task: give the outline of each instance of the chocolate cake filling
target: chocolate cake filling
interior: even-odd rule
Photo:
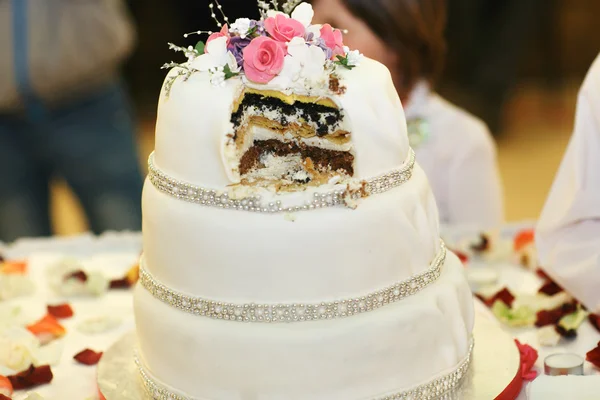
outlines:
[[[277,98],[253,93],[247,93],[231,117],[231,121],[236,129],[241,125],[244,114],[247,109],[252,106],[256,107],[264,113],[271,111],[276,111],[279,118],[273,119],[285,127],[294,122],[295,118],[299,117],[303,119],[307,122],[315,125],[317,136],[322,137],[338,129],[342,119],[341,111],[339,109],[319,104],[297,101],[293,104],[289,104]]]
[[[252,147],[247,150],[241,158],[239,168],[241,175],[245,175],[255,168],[261,168],[261,156],[269,154],[280,157],[291,155],[299,155],[304,159],[310,159],[317,169],[323,171],[333,171],[342,172],[350,176],[353,176],[353,163],[354,157],[351,153],[342,151],[329,150],[305,145],[301,143],[287,142],[283,142],[273,139],[267,140],[255,141]]]

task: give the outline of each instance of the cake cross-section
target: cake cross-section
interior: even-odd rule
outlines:
[[[239,182],[246,185],[273,187],[278,190],[289,191],[300,190],[307,186],[314,186],[326,183],[337,175],[345,179],[354,175],[354,160],[349,123],[343,111],[332,98],[289,94],[271,90],[257,90],[246,87],[233,105],[231,120],[234,132],[228,136],[226,147],[227,161],[235,176],[239,178]]]

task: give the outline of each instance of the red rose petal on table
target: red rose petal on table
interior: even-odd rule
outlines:
[[[4,396],[6,398],[10,399],[10,398],[13,394],[13,387],[11,382],[7,377],[0,375],[0,396]],[[0,397],[1,400],[3,398],[1,397]]]
[[[552,296],[564,290],[559,286],[559,285],[552,281],[547,281],[538,291],[538,293],[542,293],[547,295]]]
[[[74,356],[74,359],[80,363],[86,365],[94,365],[98,363],[103,353],[101,352],[96,352],[87,348]]]
[[[0,273],[5,274],[18,274],[23,275],[27,273],[27,261],[7,261],[1,262],[0,260]]]
[[[563,337],[567,339],[575,339],[577,336],[577,330],[575,329],[566,329],[560,325],[556,325],[555,328],[556,332],[560,334],[562,338]]]
[[[537,372],[533,368],[538,358],[538,351],[529,345],[520,343],[516,338],[515,341],[520,353],[521,371],[521,377],[526,380],[533,380],[537,376]]]
[[[0,394],[0,400],[12,400],[11,398],[1,393]]]
[[[477,296],[490,308],[497,300],[501,300],[503,302],[508,306],[511,307],[513,302],[515,298],[508,288],[504,288],[492,296],[488,298],[484,298],[480,296]]]
[[[535,234],[534,229],[528,229],[520,231],[515,237],[514,240],[514,251],[517,252],[519,251],[529,244],[534,242]]]
[[[547,275],[545,271],[540,268],[537,268],[535,272],[536,272],[536,275],[543,279],[550,281],[552,281],[552,279]]]
[[[87,274],[82,270],[78,270],[66,275],[65,275],[64,279],[65,281],[71,279],[76,279],[82,282],[86,282],[88,277],[87,278]]]
[[[595,367],[600,368],[600,341],[597,346],[597,347],[586,353],[586,361],[592,363]]]
[[[26,389],[51,382],[53,378],[53,375],[49,365],[34,367],[32,364],[28,369],[19,373],[15,375],[8,376],[8,378],[12,384],[13,388],[16,390]]]
[[[481,233],[478,238],[478,241],[471,244],[470,248],[475,252],[483,252],[490,249],[490,239],[487,234]]]
[[[592,325],[600,332],[600,314],[590,314],[588,317],[589,320]]]
[[[35,323],[31,325],[27,326],[27,329],[37,337],[44,344],[48,343],[54,339],[64,336],[66,334],[66,330],[58,321],[54,316],[48,314]]]
[[[460,260],[463,264],[464,265],[466,265],[468,263],[469,259],[468,255],[460,251],[456,250],[451,250]]]
[[[126,289],[132,287],[125,276],[124,278],[111,280],[109,286],[110,289]]]
[[[56,318],[60,319],[64,319],[69,318],[73,316],[73,311],[71,307],[68,303],[63,303],[65,304],[60,304],[55,306],[49,305],[47,307],[48,314],[51,315]]]
[[[133,286],[138,281],[139,277],[139,265],[136,264],[129,269],[123,278],[110,281],[110,288],[113,289],[129,288]]]
[[[558,323],[560,319],[564,316],[572,313],[577,310],[577,302],[569,302],[571,303],[566,303],[556,308],[549,310],[541,310],[537,312],[535,326],[537,327],[541,327]]]

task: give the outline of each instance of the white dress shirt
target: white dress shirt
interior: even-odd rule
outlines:
[[[421,143],[413,146],[416,153],[417,161],[424,170],[430,182],[440,213],[440,221],[443,225],[467,227],[479,231],[496,228],[504,222],[503,207],[503,194],[497,162],[495,144],[486,125],[474,116],[452,104],[431,91],[427,83],[420,82],[413,90],[405,107],[405,112],[408,123],[417,120],[422,120],[428,133]]]
[[[542,266],[552,278],[592,311],[600,312],[600,54],[593,64],[580,90],[578,98],[574,131],[540,218],[536,235],[537,246]]]

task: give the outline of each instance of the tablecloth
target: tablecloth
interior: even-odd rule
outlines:
[[[141,251],[141,233],[108,233],[98,237],[88,234],[74,237],[41,239],[22,239],[9,246],[0,244],[0,253],[9,258],[27,258],[29,262],[29,273],[35,282],[36,290],[33,296],[15,299],[0,303],[1,308],[18,306],[32,319],[39,318],[44,314],[46,305],[64,302],[70,303],[74,311],[74,318],[61,321],[68,331],[62,340],[64,347],[60,363],[53,368],[54,378],[53,383],[32,389],[46,399],[96,399],[96,368],[77,364],[72,357],[83,349],[88,348],[98,351],[104,351],[124,334],[134,328],[134,323],[131,290],[112,290],[99,298],[61,298],[51,291],[45,279],[44,271],[51,264],[65,257],[77,257],[88,270],[100,269],[111,278],[120,278],[137,260]],[[505,328],[513,336],[537,349],[540,356],[536,364],[538,371],[543,374],[543,361],[546,355],[562,352],[572,352],[585,357],[585,353],[595,347],[600,339],[600,334],[586,320],[578,331],[578,337],[571,341],[561,341],[560,345],[550,348],[540,346],[535,328]],[[535,293],[543,281],[530,271],[509,262],[497,262],[491,265],[478,261],[470,263],[469,268],[494,268],[499,273],[499,285],[508,287],[514,293]],[[77,327],[83,320],[106,315],[116,316],[122,321],[117,328],[104,333],[91,335],[80,332]],[[585,374],[600,374],[592,365],[586,362]],[[509,226],[504,232],[508,235],[526,224]],[[26,393],[17,393],[13,399],[20,400],[26,397]],[[526,400],[525,387],[518,400]]]

